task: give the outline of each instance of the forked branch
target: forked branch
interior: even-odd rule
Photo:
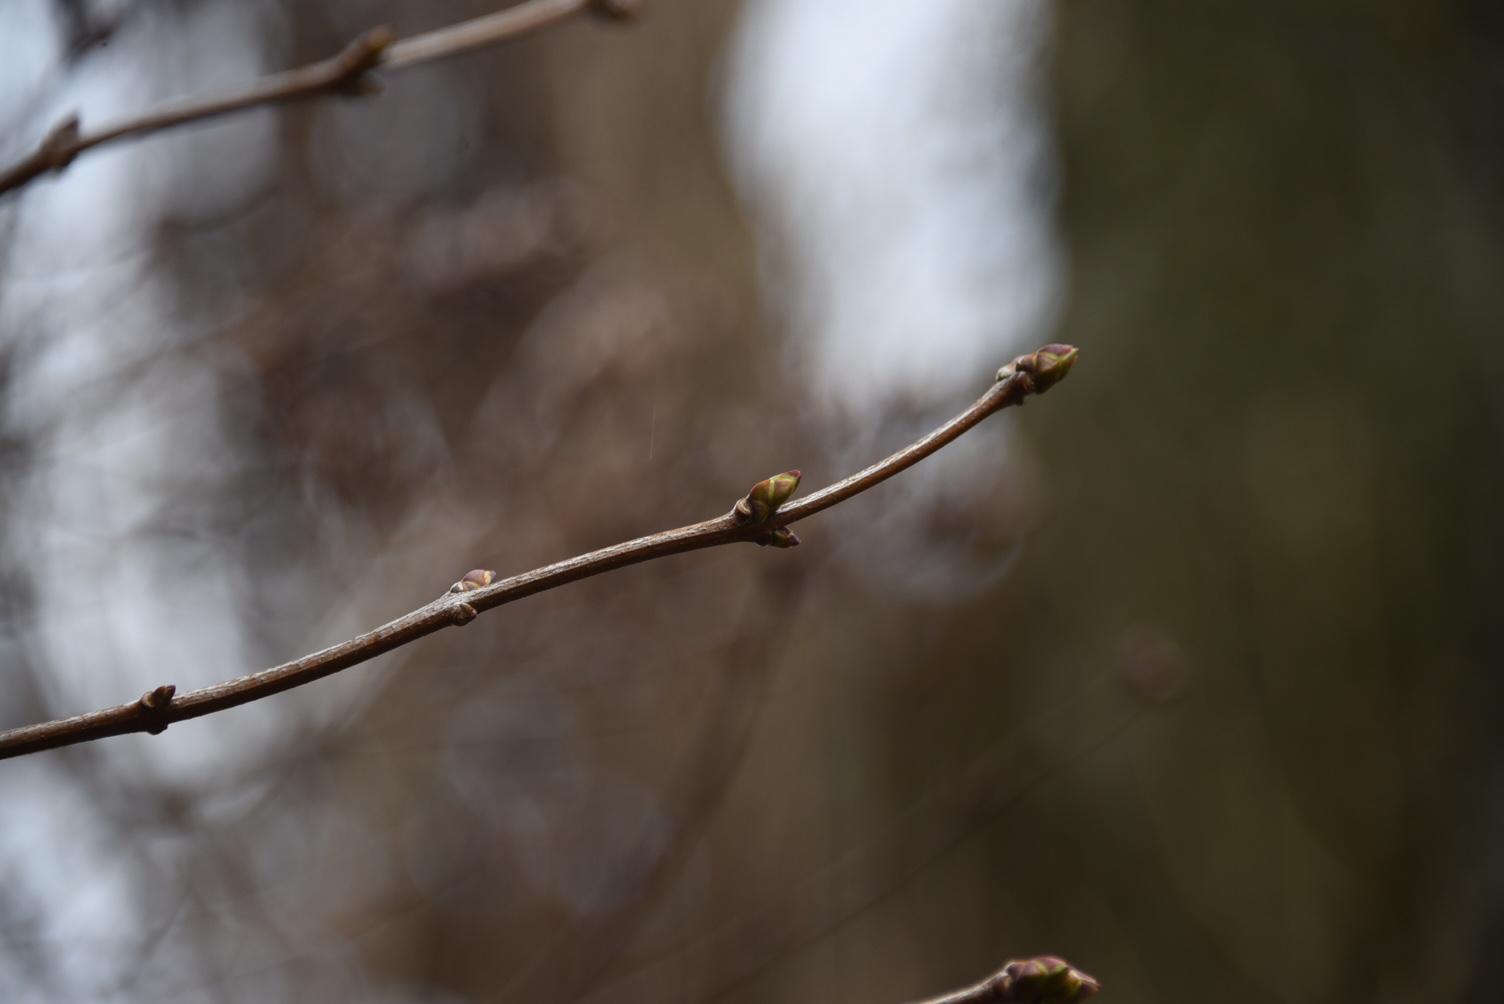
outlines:
[[[347,641],[270,669],[177,696],[171,683],[159,686],[133,702],[78,716],[0,732],[0,759],[122,734],[159,733],[173,723],[221,711],[297,687],[358,664],[440,630],[469,623],[478,613],[575,581],[656,558],[742,541],[790,548],[799,542],[788,526],[860,494],[938,451],[992,414],[1046,390],[1065,376],[1077,358],[1075,347],[1052,344],[1002,367],[993,386],[961,414],[907,447],[857,473],[801,499],[788,501],[800,480],[796,470],[760,482],[728,513],[702,522],[630,540],[497,581],[489,570],[470,571],[443,596],[401,617]]]
[[[635,15],[641,0],[530,0],[524,3],[465,22],[397,41],[389,27],[375,27],[358,37],[332,58],[263,78],[240,91],[216,97],[183,101],[91,133],[82,133],[78,116],[70,115],[53,127],[31,153],[0,173],[0,197],[46,173],[63,171],[76,157],[89,149],[132,137],[138,137],[263,106],[335,94],[356,95],[373,93],[380,88],[369,72],[378,68],[393,71],[492,46],[556,23],[586,10],[619,20]]]

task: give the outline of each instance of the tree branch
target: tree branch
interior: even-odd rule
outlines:
[[[255,108],[333,94],[358,95],[374,93],[380,86],[369,74],[373,69],[398,70],[499,44],[588,10],[616,19],[632,17],[641,5],[637,0],[532,0],[462,23],[397,41],[389,27],[376,27],[365,32],[332,58],[265,77],[243,90],[215,98],[186,100],[88,134],[81,133],[78,115],[69,115],[50,130],[34,151],[0,173],[0,196],[22,187],[47,172],[62,172],[78,155],[93,148],[124,139],[138,137]]]
[[[994,385],[965,411],[921,439],[864,470],[800,500],[784,503],[797,485],[798,471],[762,481],[728,513],[702,522],[641,537],[493,582],[493,572],[479,570],[469,573],[446,594],[405,615],[347,641],[270,669],[177,696],[170,683],[157,687],[134,702],[70,718],[0,732],[0,759],[127,733],[159,733],[173,723],[218,712],[297,687],[371,659],[447,627],[468,624],[478,613],[575,581],[656,558],[737,542],[789,547],[799,542],[787,526],[865,491],[931,455],[991,415],[1048,389],[1065,376],[1076,360],[1076,348],[1051,344],[1002,368]]]

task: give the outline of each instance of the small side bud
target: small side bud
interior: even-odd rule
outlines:
[[[802,476],[801,470],[796,469],[759,481],[742,500],[738,501],[734,511],[742,520],[760,524],[766,522],[795,492]]]
[[[472,569],[450,587],[449,592],[454,593],[472,591],[490,585],[495,579],[495,571],[487,569]]]
[[[169,684],[157,687],[143,694],[138,703],[147,710],[158,710],[169,706],[175,693],[175,685]]]
[[[790,548],[798,546],[801,542],[797,534],[787,527],[777,527],[763,539],[759,543],[777,548]]]
[[[165,731],[168,725],[165,715],[170,706],[175,693],[175,685],[166,684],[144,693],[138,700],[138,705],[147,716],[151,724],[145,729],[149,734],[156,735]]]
[[[1011,961],[1004,969],[1000,997],[1005,1000],[1038,1002],[1042,1004],[1068,1004],[1088,998],[1102,989],[1099,981],[1074,967],[1061,958],[1050,956],[1041,956],[1035,958]]]
[[[458,602],[451,611],[451,622],[457,626],[463,626],[474,620],[478,615],[476,608],[465,602]]]

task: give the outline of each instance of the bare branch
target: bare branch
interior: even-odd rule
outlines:
[[[397,41],[389,27],[376,27],[365,32],[332,58],[268,76],[241,91],[209,99],[190,99],[89,134],[81,132],[79,117],[71,114],[52,128],[32,153],[0,172],[0,196],[22,187],[47,172],[62,172],[80,153],[108,143],[143,136],[256,108],[334,94],[363,95],[377,92],[380,86],[369,74],[373,69],[398,70],[492,46],[550,25],[587,10],[619,20],[635,15],[640,4],[632,0],[532,0],[462,23]]]
[[[761,482],[727,514],[695,524],[651,534],[493,582],[493,573],[482,569],[469,572],[445,594],[418,609],[359,636],[279,666],[175,697],[170,684],[156,688],[135,702],[65,719],[0,732],[0,759],[122,734],[164,731],[170,724],[228,709],[297,687],[363,662],[445,628],[467,624],[481,612],[588,577],[660,557],[739,542],[788,547],[799,542],[786,527],[871,488],[934,453],[994,413],[1047,389],[1064,376],[1077,359],[1075,347],[1052,345],[1019,358],[1001,370],[993,386],[961,414],[909,446],[858,473],[805,498],[780,505],[797,483],[797,471]]]

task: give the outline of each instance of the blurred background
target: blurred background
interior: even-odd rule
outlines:
[[[904,1001],[970,982],[1023,954],[1061,953],[1103,981],[1110,1001],[1475,1001],[1504,985],[1504,742],[1500,741],[1504,527],[1504,13],[1484,0],[1438,3],[657,0],[635,25],[580,18],[503,47],[389,76],[381,97],[300,104],[95,151],[0,203],[0,728],[116,704],[169,680],[184,692],[324,647],[431,599],[472,566],[506,573],[724,511],[755,480],[798,465],[813,489],[878,458],[967,405],[1015,354],[1052,340],[1082,345],[1082,362],[1061,391],[996,419],[900,479],[801,525],[798,551],[728,548],[650,563],[533,598],[314,685],[204,720],[0,763],[0,998],[9,1001]],[[72,109],[87,127],[324,56],[375,23],[407,36],[492,10],[482,0],[9,0],[0,10],[0,152],[9,163]]]

